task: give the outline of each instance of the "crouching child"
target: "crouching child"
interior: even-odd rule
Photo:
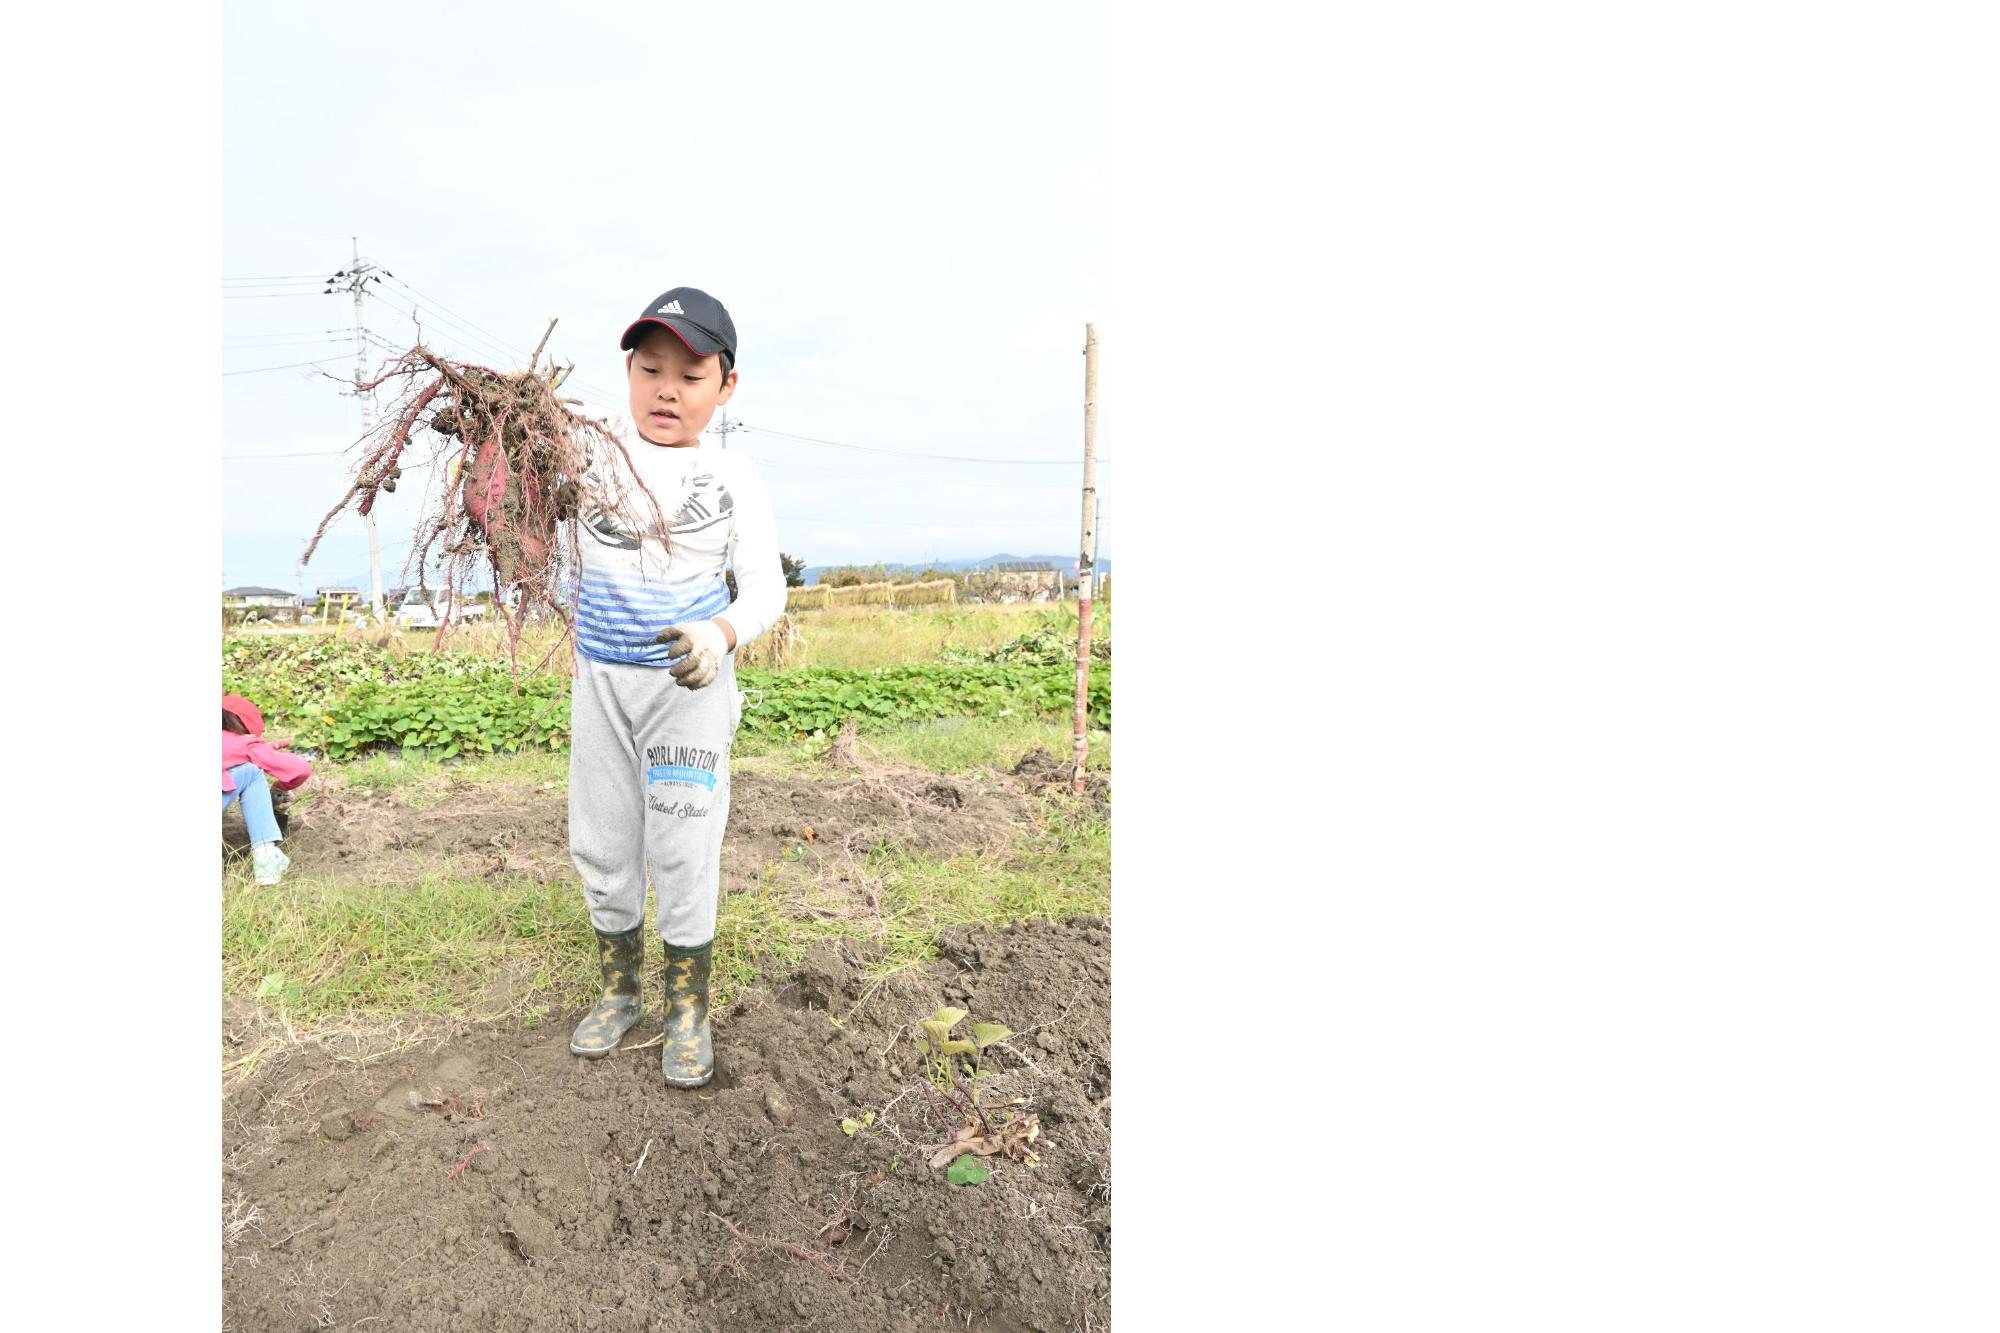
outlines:
[[[313,775],[308,760],[290,752],[291,739],[265,739],[262,712],[248,699],[231,693],[222,699],[222,810],[240,801],[252,847],[253,870],[257,884],[267,886],[278,884],[291,861],[279,844],[283,835],[274,802],[274,790],[293,790]]]

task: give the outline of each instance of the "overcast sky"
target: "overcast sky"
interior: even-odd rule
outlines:
[[[1115,342],[1105,321],[1103,17],[1098,4],[1019,3],[1000,8],[914,3],[668,3],[274,6],[230,0],[224,12],[223,582],[297,590],[366,578],[365,527],[345,516],[302,574],[296,555],[346,485],[360,407],[339,382],[355,373],[351,297],[322,295],[317,280],[349,265],[350,240],[391,275],[366,298],[369,366],[417,338],[467,360],[518,365],[554,315],[553,355],[576,363],[573,387],[630,431],[618,336],[651,297],[676,284],[703,287],[728,304],[739,330],[741,383],[729,415],[745,425],[727,443],[761,460],[784,550],[813,564],[1073,552],[1078,547],[1084,322],[1100,321],[1106,392],[1115,384]],[[416,474],[379,506],[386,586],[398,578],[426,478]],[[1116,403],[1100,392],[1101,556],[1115,530]],[[947,462],[810,443],[770,432],[911,454],[995,461]]]

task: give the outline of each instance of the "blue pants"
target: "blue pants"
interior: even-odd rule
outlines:
[[[222,808],[226,809],[240,799],[249,836],[253,845],[279,841],[281,836],[273,810],[270,782],[267,776],[255,763],[244,763],[228,770],[237,790],[222,793]]]

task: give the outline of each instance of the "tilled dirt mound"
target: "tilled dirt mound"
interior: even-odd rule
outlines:
[[[1037,746],[1022,757],[1009,772],[1025,789],[1040,793],[1055,791],[1067,793],[1074,792],[1074,756],[1059,758],[1045,747]],[[1099,809],[1108,807],[1110,796],[1110,783],[1107,773],[1100,768],[1093,768],[1086,762],[1084,787],[1079,795]]]
[[[648,961],[647,1016],[613,1057],[592,1063],[567,1054],[571,1014],[528,1031],[486,1031],[361,1065],[309,1046],[276,1058],[224,1100],[223,1278],[226,1325],[238,1329],[539,1330],[1085,1330],[1109,1326],[1109,929],[1088,917],[1065,925],[953,928],[940,937],[941,960],[870,983],[850,944],[823,940],[776,987],[754,988],[716,1018],[717,1080],[699,1093],[662,1086],[657,1049],[630,1049],[656,1035],[657,954]],[[1042,1121],[1039,1167],[995,1159],[984,1183],[952,1186],[924,1149],[950,1136],[927,1109],[914,1023],[947,1002],[1016,1031],[991,1057],[983,1099],[1025,1098]],[[848,1137],[839,1121],[873,1111],[875,1123]]]
[[[525,873],[548,876],[569,872],[567,793],[563,783],[510,787],[453,779],[437,788],[406,796],[328,785],[291,811],[285,847],[297,870],[388,882],[445,869],[461,874]],[[785,779],[735,772],[722,856],[724,889],[752,883],[763,868],[806,841],[821,849],[869,850],[878,842],[932,856],[1008,847],[1040,815],[1024,791],[1037,789],[1007,774],[948,776],[921,770],[885,770],[865,778]],[[233,810],[224,815],[224,842],[230,855],[248,851],[241,817]]]

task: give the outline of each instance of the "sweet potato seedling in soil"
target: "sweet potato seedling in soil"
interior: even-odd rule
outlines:
[[[970,1154],[982,1156],[998,1155],[1033,1167],[1039,1163],[1033,1145],[1041,1132],[1037,1115],[1017,1109],[1026,1104],[1019,1098],[997,1106],[980,1102],[979,1084],[989,1073],[982,1066],[985,1049],[1013,1035],[1003,1024],[974,1023],[971,1039],[951,1037],[951,1030],[967,1016],[967,1011],[946,1006],[919,1022],[917,1041],[923,1049],[928,1079],[925,1089],[931,1111],[951,1136],[943,1143],[930,1146],[930,1166],[938,1168]],[[985,1170],[969,1171],[961,1164],[950,1177],[953,1184],[976,1183],[985,1178]]]
[[[404,577],[414,571],[421,587],[432,557],[440,558],[448,607],[463,602],[469,577],[482,568],[492,573],[497,612],[507,624],[510,660],[529,615],[537,609],[556,618],[567,630],[550,655],[566,644],[573,623],[579,515],[590,514],[630,532],[667,530],[657,502],[632,470],[630,457],[610,422],[579,413],[580,401],[559,394],[570,366],[536,369],[547,331],[525,370],[507,371],[445,359],[420,344],[386,362],[362,391],[391,386],[397,398],[379,426],[363,438],[350,488],[321,522],[301,560],[306,563],[334,520],[350,507],[365,517],[383,492],[394,492],[411,459],[432,464],[437,484],[424,503]],[[591,468],[592,461],[621,463],[630,486],[607,482],[608,467]],[[456,617],[448,613],[440,618],[440,643]]]

